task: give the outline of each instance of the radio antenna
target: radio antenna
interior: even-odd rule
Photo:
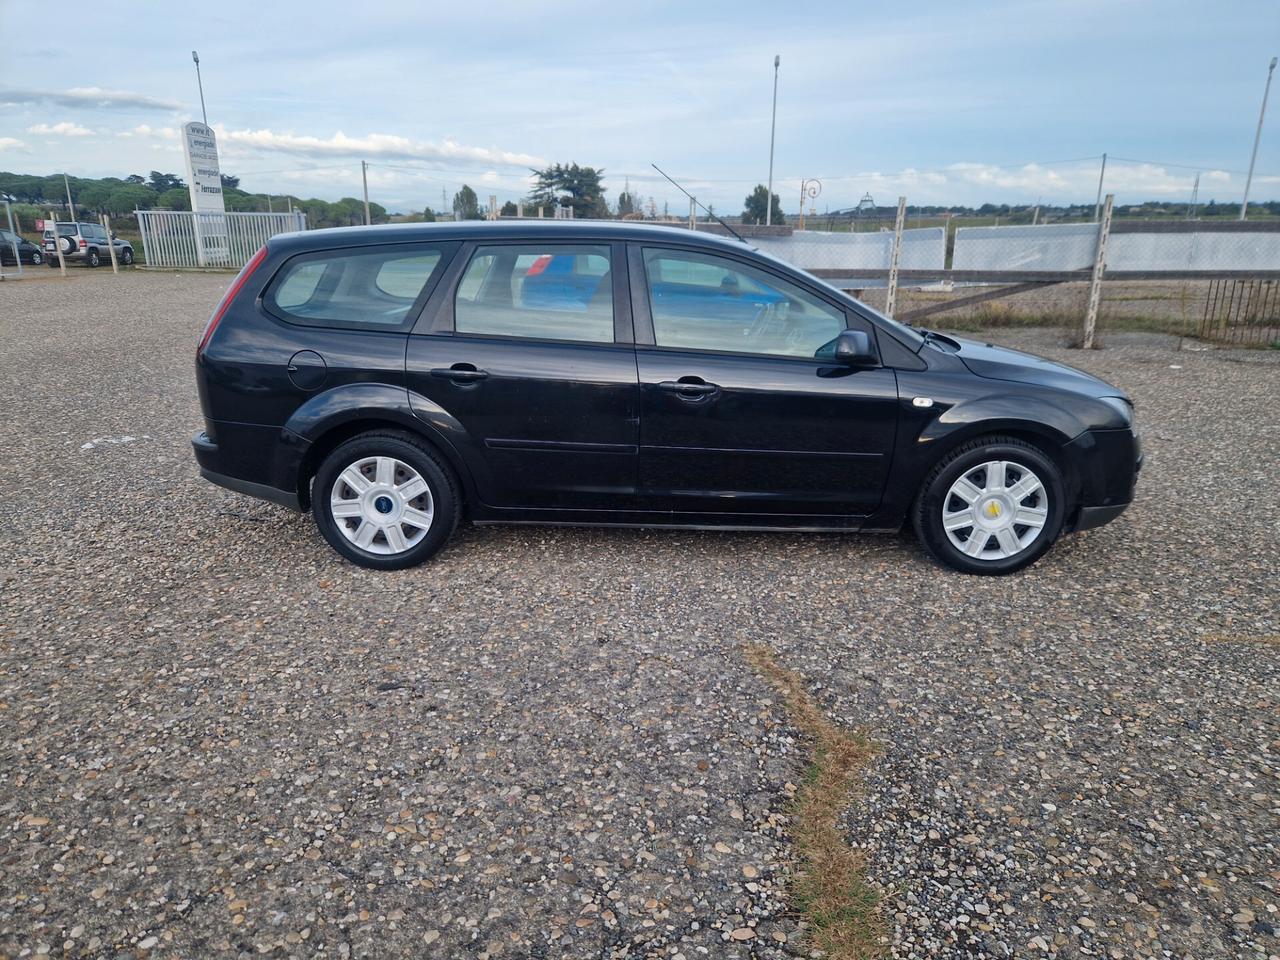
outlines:
[[[736,239],[745,245],[750,246],[742,237],[717,215],[709,209],[654,163],[650,165],[689,198],[694,203],[701,208],[712,218],[723,227]]]

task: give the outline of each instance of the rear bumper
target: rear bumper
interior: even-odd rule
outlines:
[[[278,428],[258,428],[269,435],[275,450],[254,451],[258,456],[245,456],[252,451],[242,450],[239,457],[230,456],[206,430],[198,433],[192,437],[193,451],[202,476],[211,482],[240,493],[279,504],[298,511],[303,509],[296,483],[304,444],[281,441],[281,435],[296,440],[291,434]],[[230,425],[218,424],[223,429]]]

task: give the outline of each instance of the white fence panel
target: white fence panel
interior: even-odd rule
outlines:
[[[952,266],[956,270],[1015,271],[1061,271],[1089,269],[1093,262],[1099,229],[1097,224],[1080,224],[1027,225],[998,227],[969,227],[956,229]]]
[[[1108,242],[1106,268],[1111,271],[1247,270],[1275,270],[1280,268],[1280,232],[1214,231],[1211,225],[1199,230],[1168,232],[1134,232],[1113,226]],[[1092,266],[1099,228],[1095,223],[957,228],[952,266],[955,270],[1001,271],[1053,271],[1088,270]]]
[[[190,211],[141,211],[135,211],[143,241],[144,255],[148,266],[171,267],[222,267],[239,269],[273,236],[306,229],[305,215],[300,211],[273,213],[194,213]]]
[[[891,230],[872,233],[796,231],[789,236],[750,238],[750,243],[802,269],[860,269],[889,270],[894,235]],[[942,270],[945,265],[945,228],[938,227],[903,230],[900,269]]]

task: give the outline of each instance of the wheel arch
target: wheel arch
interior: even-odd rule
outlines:
[[[305,449],[299,458],[295,481],[300,503],[305,510],[310,504],[310,482],[323,459],[340,444],[363,433],[380,430],[392,430],[410,434],[430,447],[453,473],[465,503],[472,500],[473,486],[471,475],[460,455],[443,431],[435,424],[415,415],[406,388],[382,384],[350,384],[315,395],[295,411],[285,426],[285,430],[305,442]]]

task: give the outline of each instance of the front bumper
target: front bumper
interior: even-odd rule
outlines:
[[[1077,483],[1076,502],[1080,507],[1068,526],[1071,531],[1078,531],[1100,526],[1113,520],[1125,511],[1134,499],[1137,478],[1144,460],[1139,437],[1131,429],[1087,431],[1065,446],[1064,450]]]

